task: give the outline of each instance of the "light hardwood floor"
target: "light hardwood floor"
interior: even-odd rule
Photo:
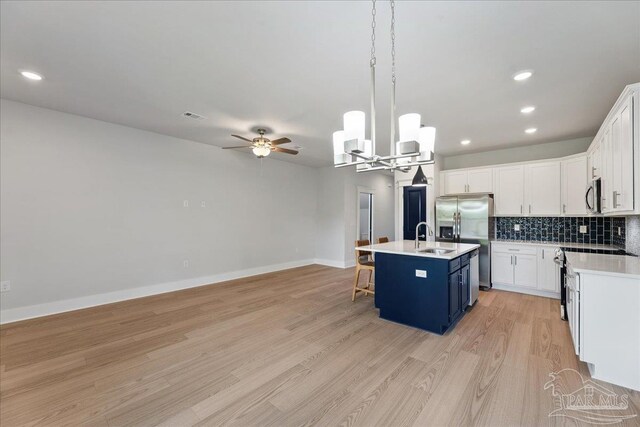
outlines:
[[[550,390],[543,390],[551,372],[566,368],[577,369],[588,379],[586,367],[573,356],[567,324],[559,319],[558,301],[499,291],[481,292],[478,303],[449,334],[439,336],[379,319],[371,297],[361,297],[351,303],[352,269],[343,270],[314,265],[260,276],[11,324],[0,328],[0,422],[3,427],[23,425],[88,425],[92,426],[167,425],[262,425],[285,426],[314,425],[389,425],[482,425],[493,426],[576,425],[570,418],[548,418],[555,405]],[[640,413],[640,393],[605,384],[610,390],[631,396],[628,413]],[[580,384],[569,380],[560,386],[569,391],[578,390]],[[624,425],[639,425],[638,417],[626,421]]]

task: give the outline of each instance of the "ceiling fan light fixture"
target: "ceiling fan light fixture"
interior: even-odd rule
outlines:
[[[258,158],[262,158],[265,157],[269,155],[271,151],[269,147],[265,146],[257,146],[252,149],[254,156],[255,154]]]

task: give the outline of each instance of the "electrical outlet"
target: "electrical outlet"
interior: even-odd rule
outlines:
[[[514,231],[520,231],[520,224],[515,224],[514,227]]]
[[[7,292],[11,290],[10,281],[4,281],[0,282],[0,292]]]
[[[189,208],[189,202],[188,200],[184,200],[183,203],[183,207],[187,208],[188,206]]]
[[[583,234],[588,232],[587,229],[589,228],[585,225],[581,225],[579,228],[579,232]]]
[[[183,263],[183,267],[185,268],[189,268],[189,260],[184,260]]]
[[[416,277],[425,278],[427,277],[427,271],[425,270],[415,270],[415,273]]]

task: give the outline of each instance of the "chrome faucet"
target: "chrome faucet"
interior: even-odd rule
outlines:
[[[433,232],[430,226],[425,222],[419,222],[416,227],[415,234],[415,249],[419,249],[419,237],[418,230],[421,225],[425,225],[426,229],[426,232],[424,236],[426,241],[428,240],[428,236],[433,236]]]

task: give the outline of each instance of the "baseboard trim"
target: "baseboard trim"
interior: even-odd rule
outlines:
[[[187,279],[179,281],[169,282],[100,294],[39,304],[0,311],[0,324],[4,324],[92,307],[112,303],[197,287],[268,273],[314,264],[324,264],[314,259],[301,260],[241,270],[214,275]]]
[[[341,269],[353,267],[355,266],[355,261],[349,262],[333,260],[325,259],[315,259],[316,264],[328,266],[338,268],[343,268]]]
[[[531,289],[498,284],[493,284],[492,287],[493,289],[519,293],[550,298],[556,299],[560,299],[560,293],[553,292],[547,291],[542,291],[535,289]]]

